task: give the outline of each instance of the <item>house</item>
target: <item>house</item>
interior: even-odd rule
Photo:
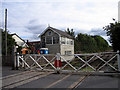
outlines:
[[[12,34],[11,34],[13,39],[15,39],[15,41],[18,46],[24,47],[28,47],[28,46],[23,39],[19,37],[16,33]]]
[[[40,36],[42,48],[48,48],[49,52],[49,54],[53,54],[60,53],[61,55],[74,54],[74,41],[72,37],[68,34],[65,32],[49,26],[49,27],[46,28],[43,33],[42,32]]]
[[[27,40],[27,45],[32,46],[34,46],[39,45],[40,47],[40,41],[31,41]]]

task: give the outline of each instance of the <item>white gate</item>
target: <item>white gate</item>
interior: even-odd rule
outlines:
[[[17,58],[18,56],[17,62],[18,60],[18,66],[19,68],[32,69],[47,70],[53,70],[51,71],[56,70],[56,67],[54,66],[54,62],[56,59],[56,55],[46,54],[46,55],[32,54],[27,54],[25,55],[18,55]]]
[[[86,54],[81,54],[65,55],[59,55],[61,54],[54,55],[50,54],[42,55],[35,54],[31,54],[21,55],[23,56],[18,55],[18,60],[17,58],[18,63],[18,67],[24,67],[24,68],[44,70],[55,71],[59,69],[59,71],[63,71],[78,72],[98,72],[96,71],[101,72],[116,72],[120,71],[120,56],[119,52],[106,52],[102,53],[98,53]],[[55,67],[54,63],[56,62],[54,61],[58,59],[59,59],[63,62],[61,62],[62,66],[59,68]],[[69,60],[65,58],[67,57],[73,57]]]
[[[65,63],[61,68],[61,70],[64,70],[69,71],[70,70],[74,72],[98,72],[96,71],[101,72],[116,72],[120,71],[120,57],[119,52],[103,52],[105,53],[100,53],[84,54],[80,54],[68,55],[70,56],[74,56],[71,60],[67,60],[63,57],[65,56],[63,55],[60,56],[63,61],[65,61]]]

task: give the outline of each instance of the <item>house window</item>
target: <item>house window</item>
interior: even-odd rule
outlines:
[[[65,38],[63,36],[61,39],[61,44],[65,44]]]
[[[69,44],[69,41],[67,41],[67,44]]]
[[[52,37],[46,37],[46,44],[52,44]]]
[[[65,44],[65,41],[62,41],[61,44]]]
[[[50,30],[48,33],[49,37],[52,33]]]
[[[73,41],[71,41],[70,44],[73,45]]]
[[[65,51],[65,55],[69,55],[72,54],[72,51]]]
[[[53,44],[58,44],[59,42],[59,37],[53,37]]]

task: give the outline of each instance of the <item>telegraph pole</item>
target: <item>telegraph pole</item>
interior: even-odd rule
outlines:
[[[5,54],[7,57],[7,9],[5,9]]]

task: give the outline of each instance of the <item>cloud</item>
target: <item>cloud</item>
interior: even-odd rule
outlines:
[[[41,24],[40,24],[38,20],[35,19],[31,20],[30,20],[27,25],[26,27],[25,25],[26,31],[27,32],[34,34],[29,38],[31,39],[34,40],[32,39],[38,40],[39,39],[38,35],[39,35],[45,30],[46,26],[47,25]]]
[[[105,35],[103,31],[102,33],[99,28],[101,28],[107,25],[111,22],[112,22],[112,18],[117,18],[117,8],[118,0],[75,0],[3,0],[2,3],[2,8],[3,14],[2,18],[4,18],[4,9],[7,8],[8,10],[8,27],[11,32],[16,32],[21,36],[24,38],[24,37],[28,36],[28,39],[32,39],[34,35],[34,38],[36,38],[37,34],[39,34],[46,28],[48,24],[53,27],[64,30],[69,27],[75,29],[75,32],[90,33],[94,34]],[[25,35],[21,33],[26,33],[26,35]]]
[[[98,28],[94,28],[90,30],[92,31],[89,32],[89,34],[94,35],[106,36],[106,31],[102,30],[104,29]]]
[[[28,32],[32,32],[34,34],[39,34],[45,30],[46,26],[45,24],[42,24],[37,21],[39,20],[33,19],[35,20],[30,20],[26,26],[24,27],[26,27]]]

